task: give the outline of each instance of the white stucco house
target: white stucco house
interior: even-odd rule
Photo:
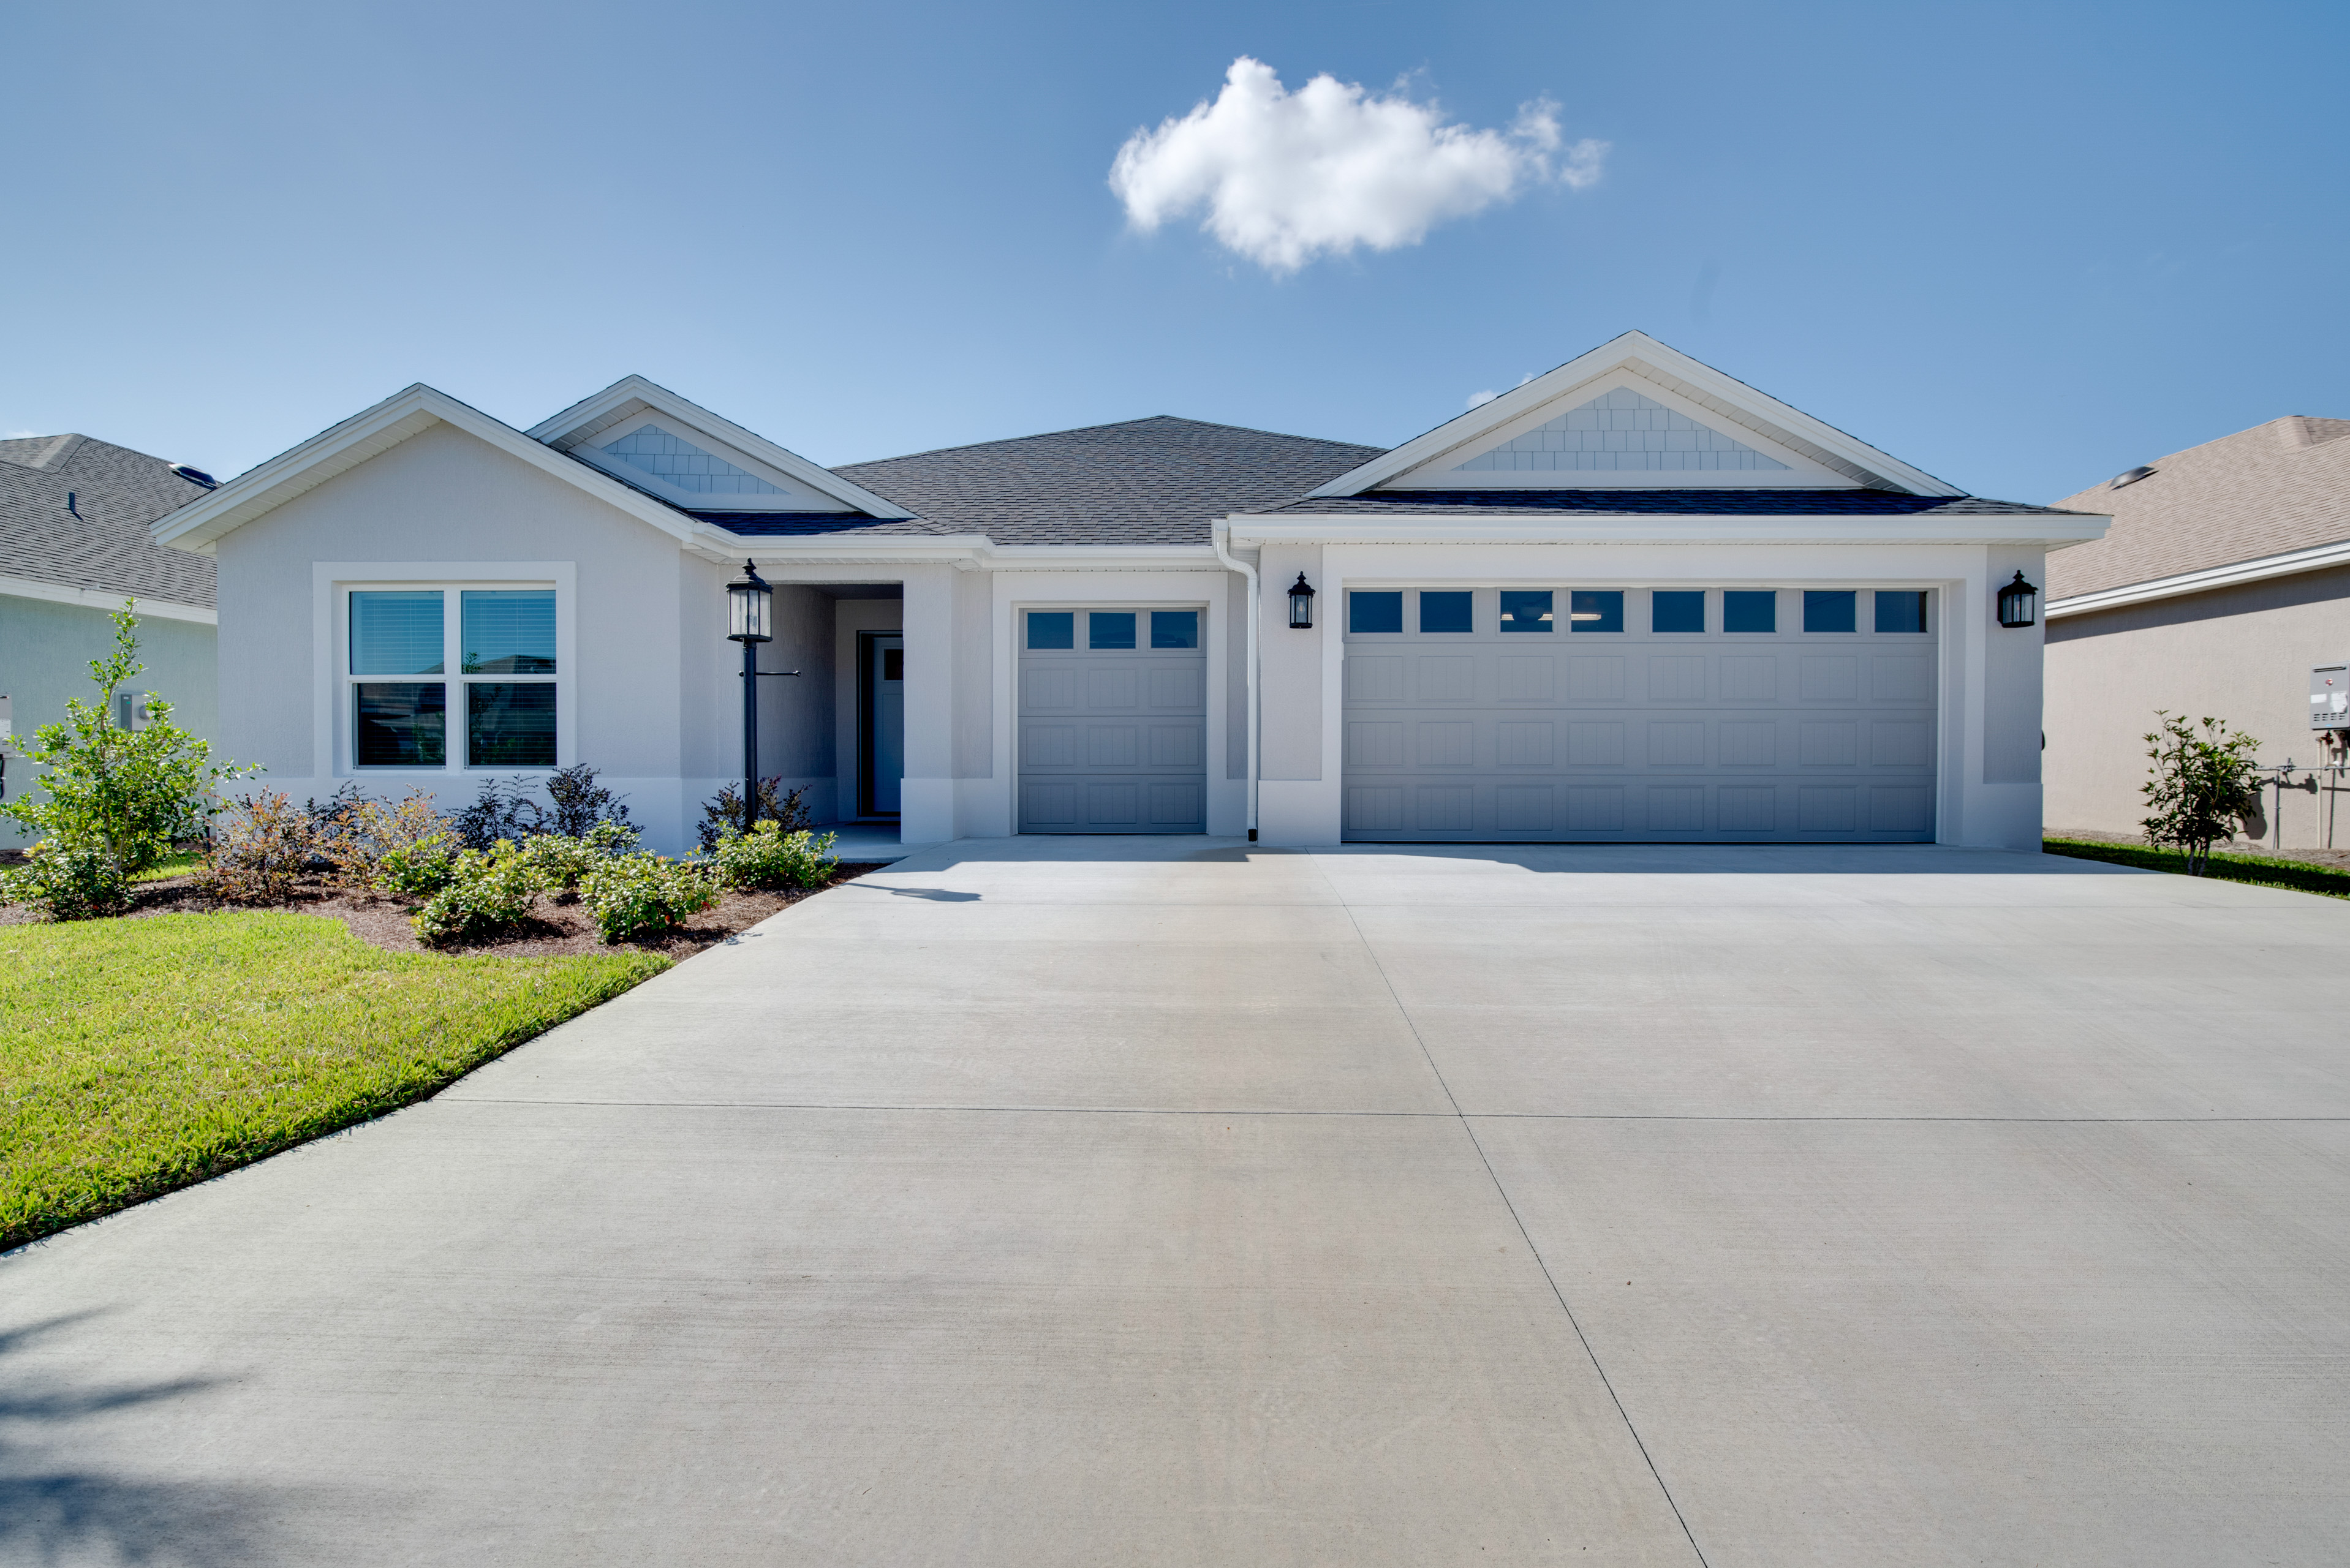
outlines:
[[[622,791],[660,846],[682,848],[704,800],[742,772],[739,649],[728,641],[725,584],[749,560],[775,587],[776,634],[761,668],[801,674],[760,682],[761,771],[808,790],[819,819],[896,824],[909,844],[1027,833],[1253,833],[1274,846],[1369,841],[1939,842],[2036,848],[2040,831],[2041,628],[2000,626],[1994,595],[2017,574],[2040,582],[2045,551],[2101,536],[2105,516],[1979,499],[1638,333],[1628,333],[1390,452],[1162,417],[827,469],[636,377],[521,431],[418,385],[161,517],[157,540],[216,557],[223,749],[296,794],[422,785],[460,805],[482,778],[589,762]],[[1294,623],[1289,589],[1311,587],[1309,626]]]

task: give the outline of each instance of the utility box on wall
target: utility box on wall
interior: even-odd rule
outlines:
[[[2310,679],[2310,726],[2313,731],[2350,731],[2350,664],[2337,664],[2313,668]]]

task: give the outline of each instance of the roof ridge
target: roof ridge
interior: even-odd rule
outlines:
[[[988,447],[1000,447],[1134,426],[1168,422],[1211,430],[1230,431],[1280,440],[1352,447],[1371,452],[1383,452],[1387,449],[1327,438],[1314,437],[1162,413],[1003,438],[961,443],[832,466],[837,471],[949,454]]]

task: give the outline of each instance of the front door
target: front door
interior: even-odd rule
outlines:
[[[861,815],[899,815],[904,750],[904,682],[902,635],[886,634],[865,637],[863,751],[864,759]]]

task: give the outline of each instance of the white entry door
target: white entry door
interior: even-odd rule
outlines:
[[[1205,661],[1201,609],[1184,608],[1029,610],[1020,616],[1019,831],[1036,834],[1171,834],[1205,832]]]
[[[903,642],[900,634],[868,638],[866,684],[868,706],[867,727],[868,759],[866,815],[899,815],[904,760],[904,698]]]
[[[1350,590],[1344,650],[1344,837],[1359,841],[1930,842],[1936,820],[1937,596],[1924,589],[1589,589],[1531,583],[1480,588]]]

